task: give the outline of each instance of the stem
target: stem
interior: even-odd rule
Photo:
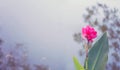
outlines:
[[[85,66],[85,70],[88,70],[88,47],[87,45],[86,51],[86,55]]]
[[[85,66],[85,70],[88,70],[88,52],[89,48],[90,44],[89,46],[89,41],[87,42],[86,51],[86,55]]]
[[[88,45],[86,48],[86,59],[88,56]]]
[[[85,65],[85,70],[88,70],[88,58],[86,58]]]

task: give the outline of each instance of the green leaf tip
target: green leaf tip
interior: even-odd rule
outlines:
[[[79,62],[77,58],[73,56],[73,59],[76,70],[84,70],[84,68]]]

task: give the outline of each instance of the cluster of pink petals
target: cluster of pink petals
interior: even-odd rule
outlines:
[[[95,38],[97,37],[97,33],[94,28],[90,27],[92,26],[87,25],[86,27],[82,28],[82,37],[87,39],[89,41],[87,42],[92,42],[94,38]]]

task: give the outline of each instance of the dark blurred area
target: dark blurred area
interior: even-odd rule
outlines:
[[[13,49],[9,49],[8,51],[4,51],[7,50],[2,48],[5,47],[1,45],[5,43],[4,42],[1,38],[0,40],[0,70],[48,70],[49,67],[47,65],[39,64],[30,64],[28,60],[29,60],[28,57],[28,51],[26,47],[22,44],[19,44],[19,43],[15,45]]]
[[[106,67],[106,70],[120,70],[120,54],[119,56],[120,52],[120,34],[119,36],[120,32],[120,13],[119,9],[115,8],[112,8],[106,5],[107,4],[96,3],[98,4],[87,8],[86,9],[84,15],[83,13],[83,17],[86,25],[87,24],[88,24],[94,27],[98,30],[100,34],[104,33],[106,31],[108,32],[109,44],[109,48],[110,46],[109,52],[108,63]],[[74,40],[79,43],[81,43],[81,38],[80,40],[81,34],[82,33],[75,33],[74,36]],[[81,49],[80,52],[80,58],[83,54],[83,52]]]

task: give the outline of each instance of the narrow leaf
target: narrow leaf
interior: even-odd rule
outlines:
[[[84,70],[84,67],[81,65],[76,57],[73,57],[73,59],[76,70]]]

